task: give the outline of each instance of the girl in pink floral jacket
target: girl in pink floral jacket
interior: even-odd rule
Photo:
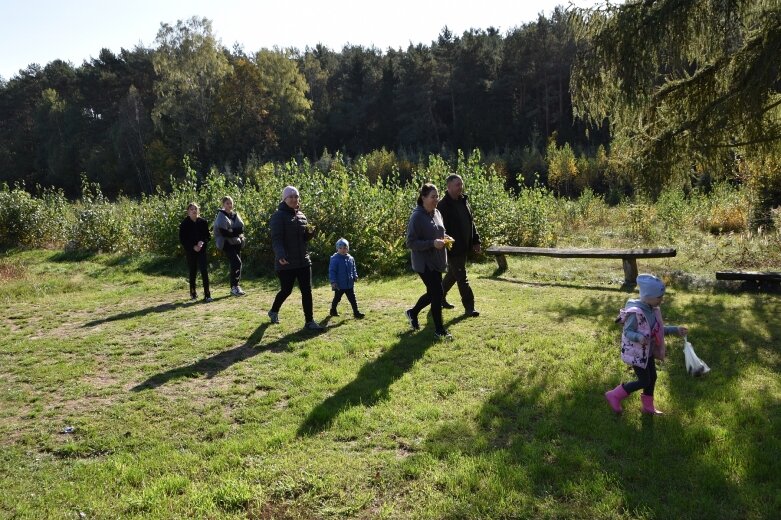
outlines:
[[[620,312],[617,321],[624,325],[621,341],[621,357],[623,361],[633,367],[638,380],[618,385],[616,388],[605,393],[605,398],[616,413],[622,413],[621,401],[637,390],[642,388],[641,400],[643,413],[658,415],[663,413],[655,408],[653,394],[657,376],[655,364],[656,359],[664,361],[666,353],[664,337],[667,334],[687,335],[688,329],[682,326],[665,326],[659,308],[664,296],[665,287],[663,282],[655,276],[648,274],[642,274],[637,277],[640,299],[630,299]]]

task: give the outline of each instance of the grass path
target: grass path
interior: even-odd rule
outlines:
[[[629,399],[623,418],[611,415],[601,393],[631,375],[616,354],[619,330],[612,320],[628,295],[618,289],[622,272],[615,262],[553,263],[544,259],[511,259],[509,272],[494,277],[492,264],[475,265],[470,271],[482,317],[463,319],[457,309],[444,312],[455,341],[436,342],[431,321],[419,332],[409,331],[402,312],[418,297],[423,285],[413,276],[359,281],[356,292],[367,319],[355,321],[350,314],[326,319],[331,290],[320,282],[315,291],[316,318],[328,327],[324,333],[305,332],[297,289],[282,308],[280,325],[270,325],[265,314],[276,290],[275,280],[248,279],[245,298],[230,298],[218,271],[211,304],[189,303],[181,266],[157,259],[85,258],[78,261],[55,253],[35,251],[0,256],[0,297],[4,310],[0,331],[0,518],[25,518],[773,518],[781,509],[781,352],[781,306],[777,295],[694,292],[671,288],[663,311],[668,323],[689,325],[691,342],[713,371],[700,380],[685,374],[680,339],[671,339],[671,358],[660,372],[656,400],[665,417],[641,417],[637,395]],[[665,268],[664,259],[640,268]]]

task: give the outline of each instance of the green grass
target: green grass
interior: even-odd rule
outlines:
[[[326,318],[331,292],[323,280],[316,280],[315,317],[328,326],[322,334],[304,332],[298,291],[282,306],[280,325],[269,325],[266,314],[278,286],[273,278],[252,277],[243,284],[247,297],[229,298],[223,265],[213,272],[213,304],[188,303],[183,264],[154,257],[72,256],[44,251],[9,252],[0,258],[0,301],[5,309],[0,324],[0,512],[2,518],[436,518],[725,518],[774,518],[781,509],[781,353],[781,307],[777,295],[671,288],[663,311],[668,323],[689,325],[692,344],[713,371],[702,380],[686,375],[679,338],[670,339],[671,358],[660,372],[656,400],[665,417],[642,417],[638,395],[628,399],[623,417],[613,417],[601,393],[631,376],[617,353],[619,330],[612,320],[629,294],[618,289],[623,275],[619,261],[554,261],[542,258],[511,258],[509,270],[496,276],[493,263],[471,265],[470,274],[482,316],[463,320],[457,311],[444,311],[454,342],[435,342],[430,320],[421,332],[409,332],[403,313],[419,295],[423,286],[415,276],[360,280],[355,290],[367,319],[353,320],[344,301],[342,318]],[[668,272],[675,267],[672,259],[641,261],[641,271]]]

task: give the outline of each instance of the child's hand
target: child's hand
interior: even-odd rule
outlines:
[[[679,326],[678,328],[678,332],[679,336],[683,337],[687,336],[688,332],[688,328],[684,326]]]

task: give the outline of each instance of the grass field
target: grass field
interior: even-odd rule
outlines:
[[[326,318],[331,292],[323,279],[316,280],[315,317],[328,327],[321,333],[305,333],[297,288],[281,310],[279,325],[270,325],[266,314],[278,286],[275,279],[256,276],[241,284],[249,295],[229,298],[223,265],[213,272],[213,304],[188,303],[184,262],[150,257],[92,256],[76,257],[48,251],[26,251],[0,255],[0,467],[0,518],[348,518],[427,519],[522,518],[771,519],[781,513],[781,305],[777,294],[692,290],[672,284],[662,310],[668,323],[689,325],[691,343],[713,371],[700,380],[686,375],[679,338],[670,338],[670,358],[660,371],[656,395],[663,417],[641,417],[638,395],[627,400],[623,417],[613,416],[601,394],[632,375],[618,357],[619,328],[612,321],[629,294],[619,289],[623,273],[618,261],[510,259],[510,270],[497,274],[490,262],[469,269],[482,316],[465,320],[458,309],[443,312],[454,342],[436,342],[430,320],[421,332],[410,332],[402,312],[421,294],[422,283],[411,274],[393,278],[360,280],[355,290],[367,319],[353,320],[344,300],[341,317]],[[670,259],[641,261],[641,271],[669,271]]]

